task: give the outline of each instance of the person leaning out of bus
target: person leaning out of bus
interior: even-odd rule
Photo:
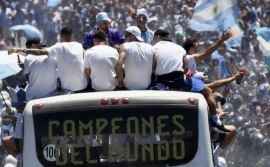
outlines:
[[[214,144],[216,144],[216,146],[213,152],[215,166],[218,167],[222,167],[222,165],[220,161],[219,160],[219,156],[225,148],[229,147],[228,146],[233,140],[237,133],[236,127],[232,125],[225,125],[225,128],[231,131],[230,132],[229,134],[220,133],[212,131],[211,132],[211,139]],[[217,106],[217,111],[219,115],[220,120],[223,120],[227,113],[220,107],[226,103],[226,99],[223,96],[223,95],[217,92],[214,92],[214,94]],[[227,94],[230,92],[224,89],[223,94]]]

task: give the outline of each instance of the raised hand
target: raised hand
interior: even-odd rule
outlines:
[[[229,31],[224,32],[221,37],[222,39],[222,40],[226,41],[227,40],[231,37],[232,37],[233,33],[232,30],[227,30]]]

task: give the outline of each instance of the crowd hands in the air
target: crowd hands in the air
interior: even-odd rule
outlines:
[[[270,74],[264,63],[264,58],[255,35],[250,31],[249,26],[254,23],[262,27],[270,27],[269,10],[270,12],[269,2],[262,0],[260,4],[253,1],[239,1],[241,18],[238,22],[244,33],[241,46],[226,47],[226,41],[233,34],[229,31],[220,36],[218,32],[196,32],[189,28],[189,23],[194,5],[193,1],[151,1],[145,5],[140,1],[133,1],[129,3],[119,0],[102,2],[96,1],[89,3],[85,1],[64,1],[55,8],[46,7],[45,2],[41,1],[37,3],[27,2],[23,5],[19,3],[13,11],[24,9],[29,12],[19,12],[13,17],[25,16],[24,22],[36,26],[44,35],[43,43],[51,49],[40,49],[34,43],[26,50],[22,48],[12,48],[8,52],[25,52],[32,55],[48,55],[49,59],[57,57],[59,52],[54,44],[59,41],[64,42],[78,41],[83,44],[81,51],[85,50],[84,57],[78,57],[77,61],[81,61],[80,66],[84,69],[67,74],[60,68],[70,68],[60,60],[50,62],[50,66],[55,69],[49,72],[53,73],[58,69],[64,73],[52,76],[61,78],[61,88],[72,92],[112,90],[117,89],[148,89],[151,82],[150,78],[142,79],[152,73],[153,69],[144,69],[136,77],[125,62],[129,56],[132,45],[125,44],[138,39],[134,29],[126,31],[132,25],[139,27],[141,32],[140,36],[145,43],[155,45],[162,41],[169,39],[176,44],[184,47],[186,54],[195,56],[188,57],[188,64],[193,61],[196,65],[193,74],[195,78],[205,79],[206,86],[217,92],[228,94],[226,103],[222,106],[217,102],[217,110],[226,127],[230,132],[224,140],[220,142],[214,155],[220,154],[220,150],[227,147],[226,141],[235,136],[236,142],[221,154],[231,166],[254,166],[267,163],[264,159],[270,155],[267,149],[262,152],[257,151],[269,147],[269,139],[270,111],[268,111],[269,101],[269,82]],[[112,51],[114,61],[111,65],[115,70],[115,76],[108,77],[108,73],[103,75],[107,77],[106,84],[98,84],[105,81],[96,76],[101,75],[94,69],[100,69],[99,65],[92,64],[96,52],[101,54],[108,49],[108,53],[112,48],[98,49],[90,49],[95,45],[107,45],[117,49]],[[161,71],[156,59],[151,61],[146,55],[154,53],[150,47],[146,52],[143,63],[155,65],[155,75],[163,75],[165,71]],[[19,35],[11,35],[3,39],[2,46],[16,46],[17,39],[19,46],[25,46],[20,41]],[[5,86],[12,86],[15,82],[24,85],[25,77],[17,75],[16,80],[9,78],[2,80]],[[74,35],[70,39],[62,38],[60,30],[66,26],[71,27]],[[69,76],[72,82],[81,81],[77,86],[68,85],[67,75],[77,75],[81,72],[86,75],[75,79]],[[100,12],[107,12],[109,18],[97,24],[96,15]],[[187,39],[196,39],[187,51],[184,45]],[[54,93],[57,87],[56,79],[52,80],[50,95]],[[157,89],[171,87],[161,82],[156,83]],[[40,97],[33,95],[27,99],[45,97],[50,94],[43,93]],[[157,29],[165,29],[169,34],[162,32],[154,36]],[[237,71],[244,66],[248,71],[244,74]],[[235,84],[236,79],[244,76],[240,85]],[[94,36],[98,26],[101,33]],[[139,7],[147,9],[137,11],[133,11]],[[25,64],[20,61],[20,67],[25,68]],[[226,84],[218,83],[222,78]],[[14,25],[18,24],[13,20],[9,20]],[[104,41],[102,32],[106,32]],[[108,34],[118,34],[108,40],[112,36]],[[92,79],[88,86],[87,79]],[[117,29],[111,31],[107,27]],[[234,133],[236,127],[239,134]],[[30,74],[29,68],[25,74]],[[107,18],[103,14],[100,18]],[[211,82],[207,84],[207,77]],[[92,29],[95,32],[89,33]],[[248,154],[242,150],[247,150]],[[256,10],[247,10],[251,8]],[[226,125],[234,125],[229,127]]]

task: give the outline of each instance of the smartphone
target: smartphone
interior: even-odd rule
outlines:
[[[20,58],[18,54],[17,56],[18,62],[20,62]]]

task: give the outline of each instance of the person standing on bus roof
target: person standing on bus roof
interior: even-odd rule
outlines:
[[[80,43],[74,41],[74,35],[72,29],[68,27],[64,27],[61,31],[60,38],[61,42],[54,45],[48,48],[44,49],[32,49],[16,48],[12,48],[8,50],[9,54],[13,53],[22,52],[38,56],[43,55],[47,55],[49,58],[56,59],[57,68],[59,77],[61,82],[62,89],[72,91],[76,93],[83,92],[87,85],[87,80],[84,73],[83,60],[84,49]]]
[[[222,133],[229,133],[229,130],[227,130],[219,119],[216,109],[216,105],[214,97],[211,89],[200,80],[194,77],[189,78],[185,78],[184,73],[184,68],[185,70],[184,63],[185,55],[185,51],[182,47],[175,44],[168,38],[169,33],[165,30],[159,29],[154,32],[154,42],[155,54],[153,62],[153,72],[155,72],[157,76],[156,82],[161,84],[166,85],[167,82],[171,84],[163,87],[171,87],[168,89],[172,89],[188,91],[202,93],[207,101],[212,119],[216,128]],[[151,87],[155,90],[156,88]]]
[[[123,34],[116,29],[110,28],[109,27],[110,22],[111,20],[106,12],[101,12],[96,15],[96,23],[98,26],[98,27],[88,33],[84,38],[82,43],[83,47],[85,50],[90,48],[94,46],[94,39],[93,41],[94,33],[97,31],[101,31],[106,34],[106,45],[113,47],[117,47],[119,45],[124,43],[125,42],[125,38]]]
[[[23,63],[19,61],[19,66],[23,68],[25,74],[28,81],[28,85],[26,91],[26,97],[27,101],[40,98],[51,96],[56,89],[56,81],[57,75],[56,68],[56,61],[57,60],[48,58],[46,55],[37,57],[33,55],[29,54],[28,54],[25,59]],[[26,48],[41,49],[47,45],[45,45],[40,43],[40,39],[36,38],[31,38],[33,39],[28,39],[26,43]]]
[[[120,46],[120,57],[119,57],[116,69],[116,77],[115,75],[116,82],[119,87],[125,87],[130,90],[144,90],[148,88],[151,82],[152,68],[153,59],[154,53],[154,48],[150,44],[144,43],[141,37],[141,32],[139,28],[135,26],[131,26],[126,29],[125,35],[127,42]]]
[[[150,20],[147,10],[145,8],[141,8],[137,10],[136,13],[132,13],[131,11],[131,17],[133,20],[132,25],[137,26],[141,31],[141,36],[144,42],[152,45],[153,44],[153,40],[154,34],[152,30],[151,30],[147,27],[147,23],[151,21]]]
[[[91,87],[96,91],[110,91],[115,89],[116,87],[115,81],[114,77],[116,73],[115,70],[119,55],[116,49],[113,48],[106,45],[106,35],[101,31],[96,31],[93,37],[95,46],[89,49],[85,52],[84,63],[85,70],[85,74],[88,79],[91,79]]]

